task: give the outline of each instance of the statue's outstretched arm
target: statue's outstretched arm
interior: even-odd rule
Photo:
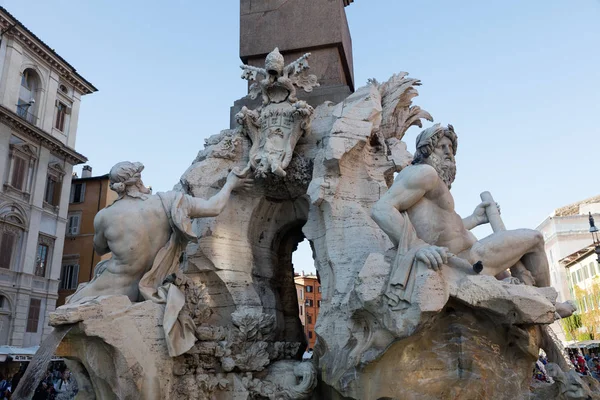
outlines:
[[[252,187],[253,181],[246,177],[249,172],[249,167],[242,173],[231,171],[228,176],[226,183],[220,191],[209,199],[207,200],[190,196],[188,200],[189,200],[191,206],[189,214],[190,218],[214,217],[219,215],[225,207],[230,197],[232,191],[236,189],[248,189]]]
[[[372,218],[389,237],[396,247],[403,238],[404,227],[407,222],[401,212],[408,210],[424,197],[427,192],[433,188],[437,179],[437,174],[434,169],[428,166],[420,166],[403,170],[397,177],[391,188],[387,191],[373,207],[371,213]]]

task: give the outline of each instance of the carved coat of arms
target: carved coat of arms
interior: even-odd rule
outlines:
[[[240,66],[243,70],[242,78],[254,82],[250,88],[250,95],[254,100],[260,93],[262,97],[262,106],[255,110],[251,110],[244,106],[236,116],[237,122],[241,125],[243,132],[249,137],[252,142],[248,167],[252,168],[258,176],[265,177],[269,172],[282,177],[286,176],[285,168],[289,165],[298,139],[310,131],[310,122],[314,109],[305,102],[297,99],[296,94],[296,86],[300,87],[309,92],[318,85],[316,76],[307,74],[309,52],[285,67],[284,59],[277,48],[266,57],[265,68],[259,68],[246,65]]]

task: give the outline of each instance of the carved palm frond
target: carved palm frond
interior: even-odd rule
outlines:
[[[433,121],[432,116],[426,111],[417,106],[412,106],[412,99],[419,94],[414,86],[420,86],[421,82],[417,79],[407,78],[408,73],[404,72],[400,72],[378,87],[382,97],[382,120],[380,132],[385,139],[393,137],[401,139],[409,128],[414,125],[422,127],[422,119]]]

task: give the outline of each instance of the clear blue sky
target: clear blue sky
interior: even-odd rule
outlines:
[[[361,86],[372,76],[383,82],[395,72],[406,71],[423,82],[415,103],[429,111],[437,122],[453,124],[459,135],[457,180],[453,188],[458,213],[466,217],[479,202],[479,192],[489,189],[501,205],[507,228],[535,227],[557,207],[600,193],[598,146],[600,107],[600,0],[413,1],[391,0],[357,0],[346,9],[353,41],[356,86]],[[32,1],[0,0],[4,7],[78,69],[81,74],[97,86],[100,92],[83,98],[76,149],[88,157],[96,175],[106,173],[113,164],[124,159],[145,163],[145,181],[157,191],[170,190],[203,146],[204,139],[228,127],[230,105],[246,93],[246,84],[239,76],[239,4],[238,0],[202,1],[109,0],[99,1]],[[418,128],[412,128],[405,138],[412,151]],[[311,264],[309,253],[301,263]]]

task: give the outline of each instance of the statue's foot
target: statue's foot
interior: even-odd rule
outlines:
[[[556,311],[560,318],[565,318],[571,316],[576,310],[577,312],[577,307],[575,303],[574,302],[569,300],[569,301],[564,302],[560,303],[558,301],[555,305]]]

